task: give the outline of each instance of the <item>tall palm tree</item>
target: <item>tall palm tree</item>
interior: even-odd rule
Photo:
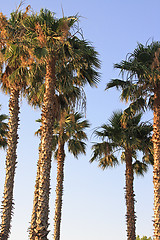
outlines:
[[[123,113],[121,112],[114,112],[108,123],[101,126],[100,129],[94,132],[95,136],[99,138],[102,142],[96,143],[92,146],[93,151],[93,155],[90,162],[97,160],[99,162],[99,166],[103,169],[109,167],[113,167],[118,164],[118,160],[116,156],[116,151],[121,151],[121,158],[122,162],[125,162],[126,168],[125,174],[126,178],[126,185],[125,187],[126,193],[125,192],[127,212],[126,214],[127,228],[127,240],[136,240],[135,227],[136,218],[134,207],[134,188],[133,190],[134,171],[139,174],[143,174],[147,169],[146,163],[153,163],[152,152],[151,134],[152,128],[151,124],[141,123],[140,122],[142,114],[138,114],[128,119],[125,126],[122,125],[121,121]],[[142,162],[137,159],[137,151],[141,151],[143,154]]]
[[[143,109],[144,111],[149,108],[153,110],[154,117],[153,120],[153,135],[152,139],[153,143],[154,155],[153,181],[154,187],[154,239],[159,240],[160,238],[160,181],[160,118],[160,68],[159,64],[160,58],[160,42],[153,42],[148,45],[138,44],[138,45],[134,52],[128,55],[127,59],[119,64],[115,64],[115,68],[121,69],[120,70],[124,79],[114,79],[107,84],[107,89],[114,87],[122,90],[121,95],[121,99],[127,101],[131,101],[129,108],[125,112],[125,119],[128,114],[133,113],[138,110]]]
[[[38,196],[38,201],[36,213],[36,225],[31,225],[31,230],[33,233],[30,239],[34,239],[37,237],[40,239],[47,239],[48,231],[48,221],[49,203],[50,181],[51,158],[52,152],[51,148],[53,135],[53,126],[55,118],[59,115],[59,109],[57,108],[58,104],[56,94],[56,82],[62,81],[66,81],[62,76],[62,80],[57,74],[62,71],[66,72],[72,76],[74,72],[76,76],[74,84],[83,87],[87,82],[92,86],[98,82],[99,74],[96,72],[99,67],[99,61],[97,57],[97,53],[92,46],[83,40],[79,40],[71,30],[77,20],[77,17],[73,17],[56,19],[53,13],[48,10],[44,10],[42,9],[39,15],[31,15],[24,24],[27,32],[24,40],[25,44],[30,50],[31,55],[33,55],[37,62],[43,62],[45,66],[45,90],[42,109],[42,124],[41,141],[39,155],[38,168],[40,172],[38,182],[39,187]],[[74,83],[72,81],[70,85]],[[68,81],[65,83],[68,84]]]
[[[19,40],[21,35],[23,34],[24,30],[20,24],[22,20],[26,17],[27,11],[23,13],[17,9],[15,12],[11,13],[10,19],[7,19],[1,12],[0,18],[1,22],[0,27],[0,58],[1,72],[0,81],[2,89],[10,94],[9,107],[9,114],[10,112],[8,127],[9,125],[8,134],[7,146],[6,165],[6,175],[4,189],[4,193],[2,205],[2,219],[1,228],[0,239],[8,239],[11,225],[12,212],[13,206],[13,196],[14,178],[16,165],[16,161],[17,157],[16,152],[18,140],[18,133],[17,133],[19,122],[19,100],[20,94],[25,88],[27,84],[26,78],[27,68],[28,64],[24,66],[24,61],[29,61],[29,55],[25,48],[21,45]]]
[[[68,89],[65,87],[62,93],[60,89],[64,87],[62,86],[57,85],[57,90],[59,87],[59,95],[56,94],[56,96],[58,104],[58,108],[61,114],[57,117],[55,121],[54,126],[57,130],[57,125],[60,120],[65,113],[65,119],[66,117],[66,109],[68,109],[68,107],[73,110],[74,108],[79,106],[79,102],[84,102],[85,100],[85,95],[83,91],[81,96],[81,90],[78,87],[72,86]],[[37,173],[35,186],[34,197],[32,215],[31,220],[31,224],[29,229],[30,239],[33,239],[35,236],[34,230],[36,225],[37,214],[39,190],[39,185],[40,173],[39,162],[38,160],[37,167]],[[39,91],[35,92],[35,90],[32,86],[27,93],[27,96],[29,103],[35,107],[37,106],[41,106],[41,105],[43,101],[44,90],[42,85],[41,83],[41,87]],[[54,133],[53,139],[54,137],[54,141],[52,147],[56,147],[57,143],[55,138],[56,136]],[[37,135],[41,134],[41,127],[36,133]],[[39,123],[42,120],[38,120]],[[31,96],[35,95],[34,96],[34,97]],[[40,151],[40,146],[39,149]]]

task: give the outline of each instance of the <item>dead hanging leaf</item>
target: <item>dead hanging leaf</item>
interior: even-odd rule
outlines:
[[[0,52],[0,62],[4,62],[4,57],[1,51]],[[1,43],[0,42],[0,44],[1,44]]]
[[[152,71],[153,69],[159,67],[159,63],[160,63],[159,61],[160,49],[159,47],[155,52],[155,58],[154,56],[153,62],[151,66]]]
[[[60,28],[60,29],[63,34],[64,36],[65,34],[65,36],[69,34],[69,31],[70,27],[68,25],[68,21],[66,20],[64,20],[61,25]]]
[[[28,13],[31,8],[31,5],[28,5],[26,8],[25,14]]]
[[[37,37],[40,43],[41,47],[45,47],[47,43],[46,38],[39,23],[37,24],[36,24],[35,28],[38,36]]]
[[[5,44],[6,40],[8,36],[7,37],[7,32],[6,27],[8,23],[7,20],[6,16],[4,15],[0,12],[0,44],[2,48]]]

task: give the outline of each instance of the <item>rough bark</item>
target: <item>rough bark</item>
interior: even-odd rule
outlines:
[[[64,175],[64,165],[65,155],[64,148],[64,144],[62,140],[59,140],[58,145],[57,162],[57,181],[56,192],[55,209],[54,226],[54,240],[59,240],[60,238],[60,226],[61,222],[62,206],[63,187]]]
[[[154,99],[154,111],[153,130],[153,136],[152,141],[153,139],[154,157],[154,164],[153,175],[154,193],[154,240],[160,240],[160,87],[156,89],[155,88]]]
[[[51,164],[52,148],[53,126],[56,108],[55,95],[55,59],[53,58],[48,58],[46,65],[45,87],[45,91],[44,100],[42,111],[42,121],[41,144],[41,150],[39,154],[39,169],[40,173],[39,180],[38,205],[37,211],[36,226],[34,230],[35,232],[35,236],[33,239],[43,240],[47,240],[48,230],[48,223],[49,205],[50,183],[50,174]]]
[[[10,116],[8,125],[9,125],[8,137],[7,144],[6,167],[6,175],[4,189],[4,193],[2,205],[2,219],[1,228],[0,239],[3,240],[7,240],[9,236],[11,226],[11,222],[13,211],[12,213],[13,207],[13,196],[14,180],[16,164],[17,155],[16,154],[18,139],[18,132],[17,134],[18,128],[18,124],[19,120],[18,116],[19,112],[19,90],[16,90],[12,88],[11,91],[9,105],[9,110]]]
[[[132,160],[132,156],[130,151],[128,150],[125,151],[126,165],[126,174],[125,172],[126,180],[126,196],[125,194],[126,199],[126,203],[127,211],[126,215],[127,229],[127,240],[134,240],[136,239],[135,228],[136,218],[134,208],[134,196],[133,183],[134,177],[133,173]]]
[[[35,231],[34,231],[36,228],[37,211],[38,207],[38,202],[39,190],[39,186],[40,170],[40,165],[38,160],[37,167],[37,172],[35,185],[34,198],[33,203],[33,207],[31,219],[31,222],[29,230],[29,235],[30,239],[35,239]],[[39,155],[40,153],[40,148],[39,150]]]

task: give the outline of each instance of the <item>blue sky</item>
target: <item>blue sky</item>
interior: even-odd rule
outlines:
[[[155,0],[120,0],[102,0],[96,1],[86,0],[66,0],[58,1],[26,0],[24,7],[30,4],[34,11],[38,11],[42,8],[47,8],[56,13],[56,17],[62,17],[62,6],[65,16],[74,15],[78,13],[81,17],[80,25],[83,30],[84,37],[91,42],[99,53],[102,64],[101,73],[101,82],[97,88],[86,87],[87,101],[87,112],[86,116],[92,125],[88,133],[90,141],[95,141],[90,138],[93,128],[102,124],[111,116],[112,112],[118,109],[125,108],[125,104],[119,101],[119,94],[116,90],[104,91],[106,84],[110,79],[118,77],[118,71],[113,69],[113,64],[119,62],[126,57],[126,54],[133,51],[139,41],[144,44],[149,40],[160,40],[160,34],[159,27],[160,17],[159,12],[160,6],[160,2]],[[90,164],[89,161],[91,155],[90,144],[88,144],[88,148],[86,156],[80,156],[78,160],[74,159],[70,154],[66,155],[64,194],[61,233],[61,240],[100,240],[108,240],[126,239],[124,184],[125,186],[124,166],[120,165],[114,169],[110,169],[103,171],[97,167],[97,163]],[[32,109],[23,98],[20,105],[21,107],[19,133],[18,156],[14,191],[15,209],[12,223],[11,240],[26,240],[28,236],[27,230],[31,215],[35,176],[36,174],[36,162],[38,158],[38,149],[39,139],[33,135],[39,125],[34,121],[40,117],[40,111]],[[136,197],[137,234],[141,235],[153,236],[153,230],[152,222],[153,218],[153,198],[152,167],[144,177],[135,177],[135,183],[134,185]],[[50,231],[49,239],[53,239],[53,222],[56,179],[56,164],[53,159],[51,178],[50,219]],[[18,6],[19,1],[4,0],[0,6],[0,11],[7,15]],[[0,197],[2,197],[5,172],[5,152],[1,151],[0,172]],[[0,101],[3,113],[8,113],[8,96],[0,93]],[[144,120],[152,119],[152,113],[144,115]]]

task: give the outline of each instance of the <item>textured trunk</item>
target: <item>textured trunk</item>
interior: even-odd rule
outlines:
[[[29,230],[29,235],[30,239],[35,239],[35,230],[37,225],[36,224],[37,215],[38,203],[39,190],[39,186],[40,170],[40,165],[38,160],[37,167],[37,173],[36,178],[35,189],[34,194],[33,207],[31,220],[31,224]],[[40,148],[39,150],[39,155],[40,153]]]
[[[153,175],[154,193],[154,240],[160,240],[160,86],[159,88],[155,90],[154,99],[154,112],[153,131],[153,138],[154,156],[154,166]]]
[[[54,118],[56,109],[55,94],[55,59],[50,57],[47,61],[46,66],[45,89],[44,102],[42,110],[42,121],[41,144],[41,149],[39,153],[39,181],[38,185],[39,189],[38,196],[38,201],[36,219],[36,224],[34,232],[35,232],[35,237],[30,239],[45,240],[47,239],[48,231],[48,223],[49,205],[50,183],[50,175],[51,163],[52,149],[53,127]]]
[[[56,192],[55,209],[54,226],[54,240],[59,240],[60,238],[60,227],[61,221],[62,203],[63,190],[64,172],[64,163],[65,157],[64,146],[64,142],[61,140],[59,140],[58,145],[57,162],[57,181]]]
[[[2,240],[7,240],[9,236],[11,226],[11,222],[13,205],[13,198],[14,178],[16,165],[16,161],[17,157],[16,152],[18,140],[18,133],[17,135],[18,128],[18,124],[19,120],[18,116],[19,112],[19,90],[16,90],[12,88],[10,97],[9,106],[10,117],[9,120],[9,127],[7,145],[8,145],[7,149],[6,162],[6,175],[4,189],[4,193],[2,205],[3,205],[2,209],[2,220],[0,238]]]
[[[126,180],[126,196],[125,194],[126,199],[127,215],[126,213],[127,231],[127,240],[134,240],[136,239],[135,228],[136,218],[134,208],[134,197],[133,182],[134,178],[133,173],[132,160],[132,156],[130,151],[128,150],[127,149],[125,153],[126,163],[126,174],[125,172]]]

